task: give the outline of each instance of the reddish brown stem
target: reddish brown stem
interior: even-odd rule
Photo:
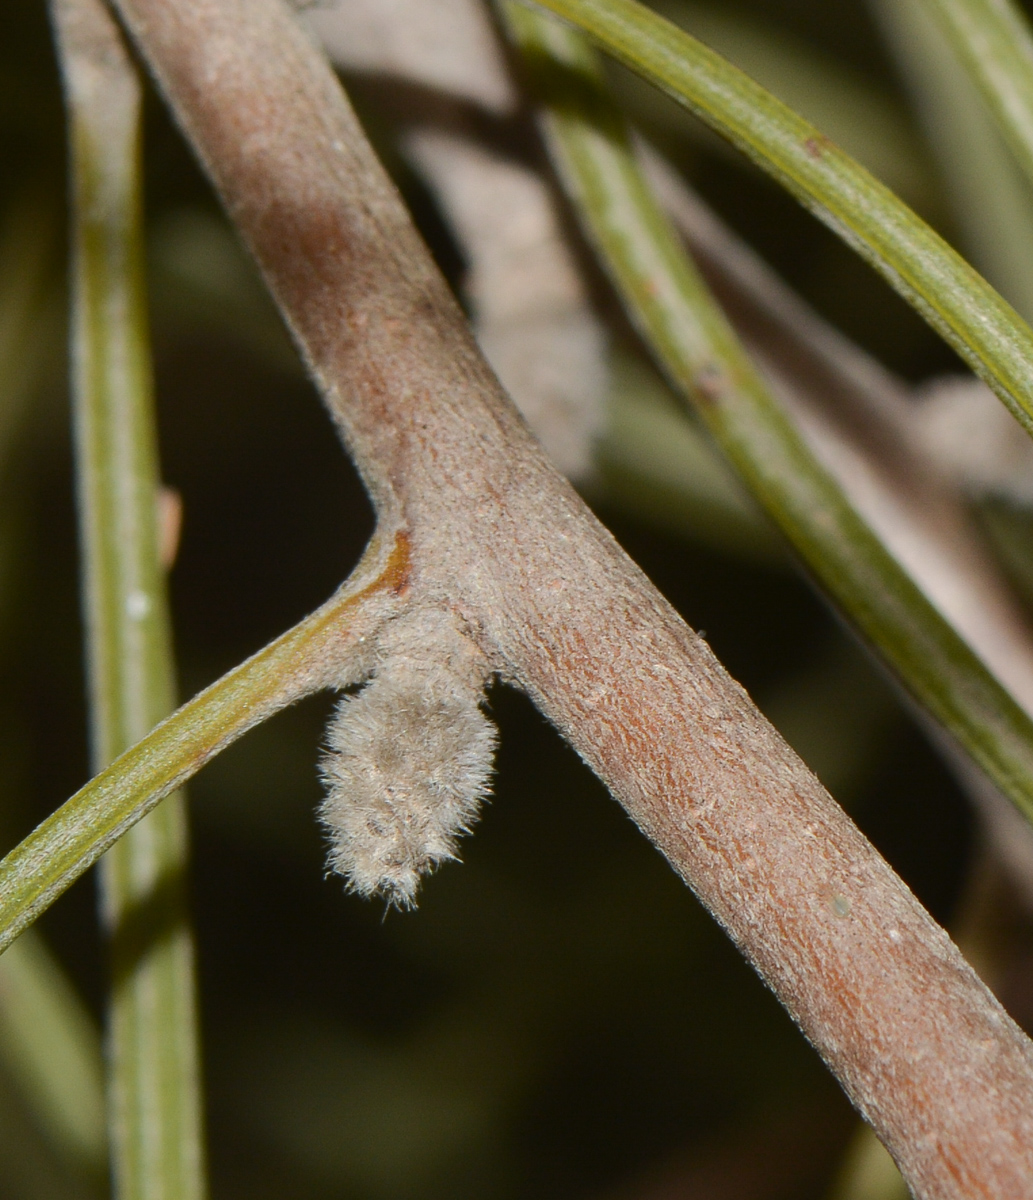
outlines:
[[[610,788],[767,980],[891,1150],[916,1194],[927,1198],[1033,1195],[1033,1047],[986,990],[943,933],[716,660],[627,557],[545,458],[482,360],[454,300],[370,149],[331,70],[278,0],[117,0],[119,8],[266,275],[373,495],[381,520],[402,525],[411,537],[413,595],[452,606],[504,676],[526,690]]]

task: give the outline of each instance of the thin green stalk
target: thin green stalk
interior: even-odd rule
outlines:
[[[896,671],[907,687],[953,734],[1027,817],[1033,822],[1033,723],[935,608],[862,519],[761,380],[652,195],[637,166],[622,117],[610,99],[595,54],[577,32],[516,2],[504,6],[529,68],[534,88],[547,108],[546,133],[555,162],[578,213],[638,328],[681,393],[691,400],[752,491],[826,589]]]
[[[909,121],[905,106],[879,81],[854,70],[773,23],[764,7],[715,4],[710,0],[651,0],[650,7],[718,52],[820,128],[920,212],[938,207],[937,182],[921,137]],[[625,94],[644,107],[634,109],[636,122],[644,117],[646,129],[654,122],[657,133],[696,140],[702,137],[713,145],[713,136],[639,78],[625,75],[610,82],[623,106]]]
[[[681,103],[765,170],[866,259],[957,351],[992,388],[1033,436],[1033,331],[988,283],[897,197],[810,124],[713,51],[634,0],[536,0],[541,6],[579,27],[610,54]]]
[[[925,0],[940,22],[996,118],[997,123],[1028,180],[1033,184],[1033,32],[1025,15],[1013,0]]]
[[[143,269],[140,189],[141,87],[116,25],[100,0],[56,0],[53,7],[69,111],[74,231],[73,400],[86,619],[93,761],[100,770],[151,730],[173,708],[173,665],[163,572],[159,557],[157,442],[150,371]],[[111,849],[101,864],[101,908],[111,945],[112,981],[108,1017],[108,1119],[115,1192],[126,1200],[197,1200],[206,1195],[193,941],[185,898],[187,843],[185,798],[177,795]]]
[[[1033,319],[1033,202],[1029,183],[1002,136],[974,80],[966,76],[965,65],[925,0],[868,0],[914,99],[927,141],[932,148],[945,181],[966,255],[1027,321]]]
[[[349,583],[321,608],[188,702],[91,780],[0,861],[0,953],[132,827],[233,741],[284,707],[323,688],[345,686],[362,676],[362,640],[372,638],[381,621],[394,607],[394,597],[406,584],[409,552],[403,538],[386,547],[376,538]]]
[[[42,937],[26,935],[16,950],[0,959],[0,1061],[42,1136],[75,1178],[96,1187],[107,1174],[103,1071],[100,1040],[96,1026],[62,968]],[[50,344],[53,305],[48,303],[57,246],[57,213],[48,197],[34,187],[16,198],[0,219],[0,477],[8,479],[29,405]],[[0,555],[6,557],[10,547],[2,545]]]
[[[92,1182],[101,1181],[107,1170],[107,1152],[104,1123],[103,1071],[100,1040],[95,1025],[61,967],[41,937],[26,935],[0,961],[0,1049],[6,1070],[17,1083],[40,1130],[69,1166]]]
[[[674,395],[650,366],[619,351],[611,355],[605,426],[594,447],[592,476],[580,485],[591,501],[615,505],[659,527],[702,542],[719,552],[778,567],[790,566],[783,543],[706,432],[697,422],[686,420]]]

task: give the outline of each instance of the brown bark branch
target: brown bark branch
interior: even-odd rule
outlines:
[[[478,354],[456,304],[368,145],[328,65],[277,0],[121,0],[117,4],[257,258],[370,488],[384,532],[402,525],[411,539],[413,597],[452,608],[502,675],[524,689],[603,779],[767,980],[893,1152],[916,1194],[927,1197],[1029,1195],[1033,1183],[1033,1050],[942,932],[720,665],[622,551],[545,458]]]
[[[643,144],[638,149],[657,195],[686,240],[701,269],[769,383],[796,416],[815,453],[916,582],[1027,712],[1033,713],[1033,647],[1028,620],[973,525],[962,489],[933,464],[915,437],[915,399],[908,386],[823,321],[710,211],[654,150]],[[915,706],[902,688],[900,694],[916,713],[976,807],[997,856],[1021,890],[1023,904],[1033,907],[1033,830],[1007,798],[941,727]]]

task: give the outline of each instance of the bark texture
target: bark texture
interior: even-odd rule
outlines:
[[[331,70],[280,0],[117,0],[124,18],[266,275],[371,491],[385,536],[400,527],[410,538],[412,601],[450,609],[500,674],[526,691],[610,788],[767,980],[893,1153],[914,1192],[921,1197],[1033,1196],[1033,1047],[975,976],[953,945],[716,660],[622,551],[547,460],[478,353],[455,302],[370,149]]]

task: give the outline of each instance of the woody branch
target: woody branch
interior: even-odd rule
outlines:
[[[361,131],[334,75],[279,0],[117,0],[123,17],[265,274],[375,502],[382,536],[404,531],[411,546],[410,600],[451,612],[499,675],[524,690],[594,769],[766,979],[890,1149],[916,1196],[1025,1195],[1033,1174],[1033,1047],[999,1007],[936,924],[734,682],[549,464],[478,353],[463,318]]]

